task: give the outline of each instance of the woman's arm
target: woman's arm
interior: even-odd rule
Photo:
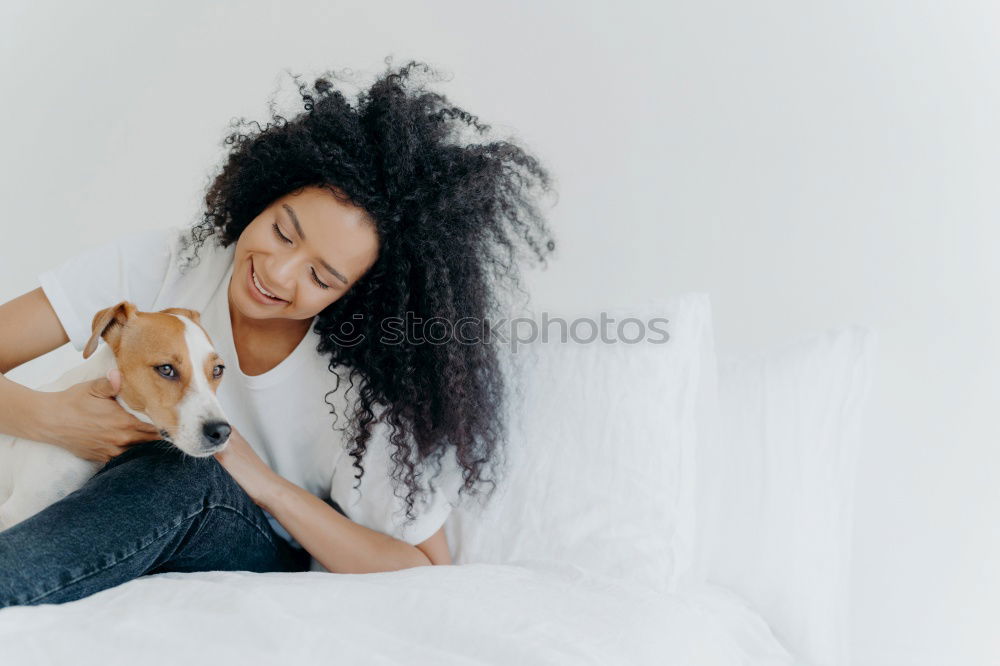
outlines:
[[[235,427],[226,448],[214,455],[259,507],[266,510],[317,560],[328,570],[335,573],[367,573],[396,570],[425,565],[451,563],[443,527],[433,536],[416,546],[353,522],[316,496],[272,471],[256,453]]]
[[[0,432],[21,438],[36,439],[41,436],[36,427],[40,419],[40,403],[45,397],[43,393],[24,386],[6,378],[4,374],[65,344],[69,339],[45,294],[39,287],[0,306]]]
[[[42,288],[38,287],[0,306],[0,374],[4,374],[69,342],[69,338]]]
[[[43,438],[36,427],[42,420],[40,403],[45,398],[44,394],[10,380],[0,373],[0,433],[23,439],[37,440]]]
[[[416,546],[358,524],[345,517],[319,498],[284,478],[277,476],[270,495],[258,504],[266,510],[317,560],[328,570],[335,573],[368,573],[396,570],[426,565],[451,563],[443,527],[432,537]]]

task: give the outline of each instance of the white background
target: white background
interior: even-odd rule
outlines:
[[[427,61],[454,76],[437,88],[505,135],[524,142],[556,175],[560,199],[549,215],[560,244],[548,270],[528,273],[535,308],[618,305],[686,291],[707,291],[712,297],[720,353],[739,355],[843,323],[859,323],[879,331],[879,357],[857,487],[852,640],[856,666],[991,665],[1000,662],[1000,573],[1000,460],[997,265],[1000,167],[1000,7],[993,2],[761,1],[478,3],[464,2],[280,2],[47,3],[6,0],[0,7],[0,206],[0,303],[36,287],[36,275],[81,250],[129,230],[195,222],[204,188],[223,155],[222,139],[233,116],[267,120],[267,99],[279,87],[295,100],[286,69],[309,76],[333,67],[380,73],[385,55]],[[12,374],[13,379],[49,371],[66,348]]]

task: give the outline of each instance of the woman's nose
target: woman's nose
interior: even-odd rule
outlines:
[[[294,289],[294,278],[298,263],[293,260],[287,260],[282,263],[275,266],[271,274],[271,278],[274,283],[274,288],[282,290],[282,294],[290,297]]]

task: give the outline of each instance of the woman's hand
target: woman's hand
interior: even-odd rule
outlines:
[[[259,507],[266,508],[264,501],[282,480],[256,453],[234,426],[225,449],[213,455],[223,466]]]
[[[62,447],[81,458],[103,464],[123,452],[132,444],[161,439],[158,428],[142,421],[126,411],[115,399],[121,387],[121,375],[119,370],[111,369],[106,377],[79,383],[61,391],[43,393],[39,401],[38,428],[38,440]]]

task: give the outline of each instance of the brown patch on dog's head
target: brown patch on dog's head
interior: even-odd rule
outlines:
[[[199,312],[194,310],[182,308],[168,308],[158,311],[161,313],[179,315],[187,317],[200,328],[204,332],[210,343],[214,344],[211,337],[201,324]]]
[[[178,409],[192,380],[192,364],[185,339],[183,322],[176,317],[158,313],[139,313],[124,333],[116,350],[116,360],[122,375],[122,391],[120,395],[132,408],[143,412],[152,419],[159,428],[172,432],[180,422]]]

